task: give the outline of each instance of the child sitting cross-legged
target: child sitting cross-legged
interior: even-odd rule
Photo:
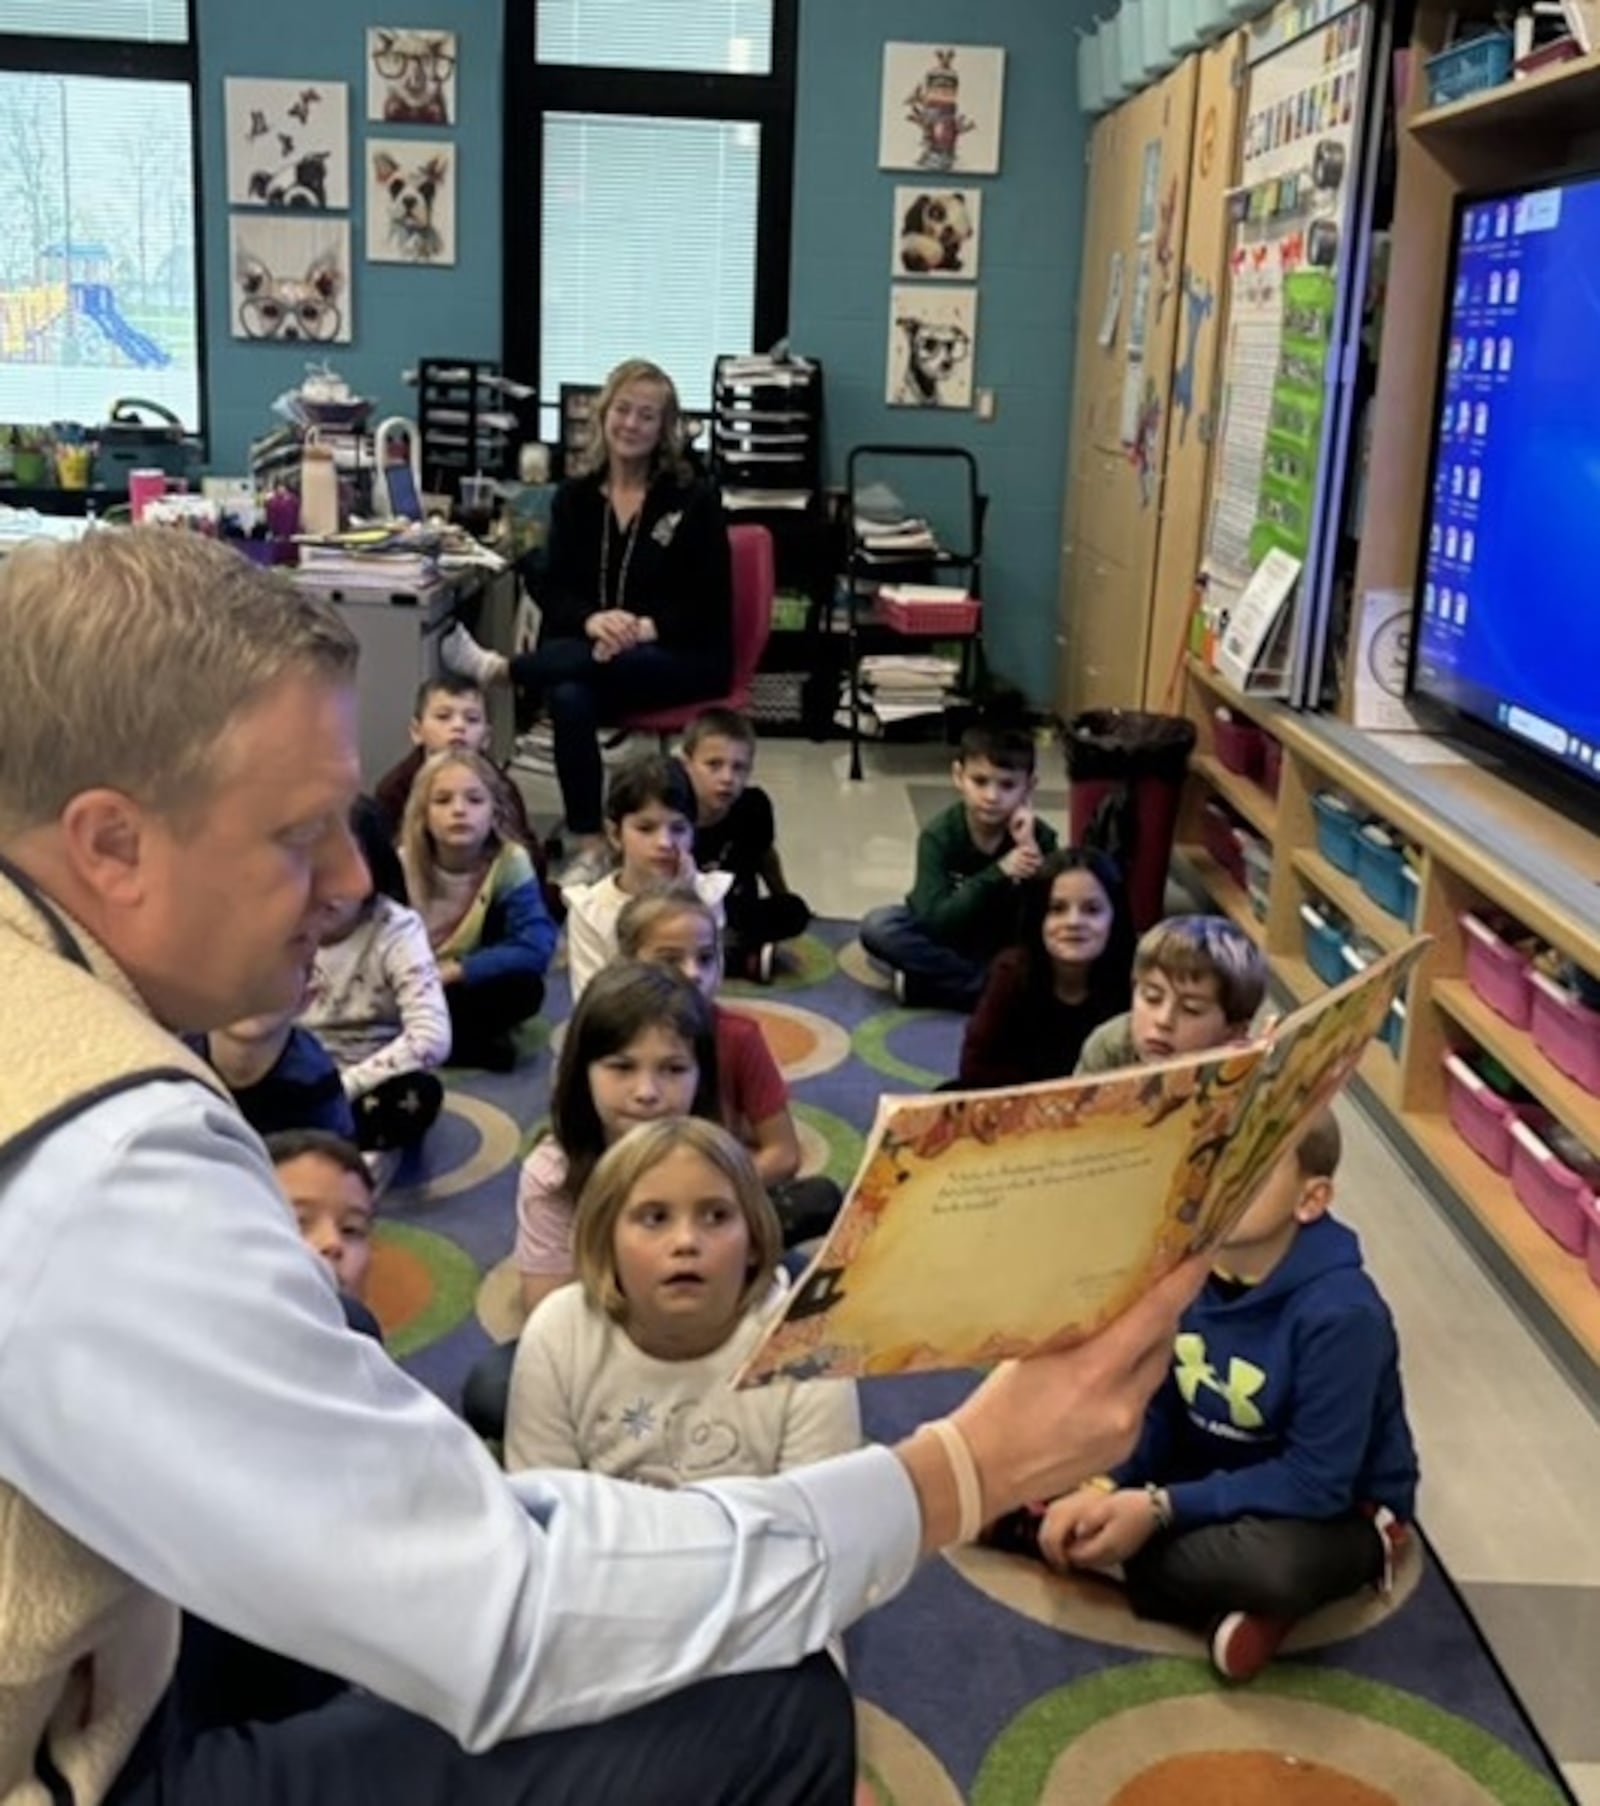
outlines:
[[[722,904],[733,881],[730,873],[697,871],[693,855],[697,806],[694,788],[681,762],[662,753],[633,758],[615,772],[607,787],[604,806],[606,836],[617,866],[595,882],[566,890],[569,977],[574,1005],[598,971],[617,955],[616,923],[629,897],[677,880],[690,885],[722,917]]]
[[[812,916],[805,901],[790,889],[777,848],[774,809],[765,790],[750,782],[756,751],[756,733],[745,714],[715,706],[699,713],[684,733],[680,755],[696,793],[697,813],[693,851],[700,870],[727,872],[733,880],[725,902],[724,965],[731,975],[764,983],[771,981],[778,944],[803,934]]]
[[[461,749],[448,749],[431,757],[419,772],[407,804],[401,839],[401,858],[411,901],[422,915],[438,962],[452,1025],[455,1063],[508,1072],[517,1060],[512,1031],[538,1012],[544,997],[544,978],[558,935],[546,909],[528,851],[516,836],[504,799],[504,786],[484,757]]]
[[[971,1011],[982,991],[990,961],[1018,938],[1021,884],[1036,874],[1057,843],[1055,833],[1033,814],[1035,744],[1026,733],[980,726],[965,731],[950,772],[960,800],[935,818],[918,836],[914,886],[903,904],[871,910],[861,923],[860,940],[867,954],[892,971],[897,998],[903,1003]]]
[[[715,912],[690,886],[674,885],[631,898],[617,921],[618,948],[623,957],[672,968],[694,985],[711,1005],[715,1026],[723,1121],[746,1147],[778,1213],[786,1248],[826,1233],[843,1199],[837,1183],[823,1176],[798,1178],[801,1152],[786,1085],[757,1022],[714,1001],[722,974],[721,945]]]
[[[442,1108],[443,1088],[433,1071],[451,1052],[450,1020],[436,964],[422,920],[407,904],[403,872],[374,803],[362,797],[351,807],[351,828],[372,882],[366,897],[333,913],[316,956],[299,1021],[316,1034],[339,1067],[342,1085],[354,1108],[357,1139],[364,1150],[396,1150],[418,1145]]]
[[[221,1076],[245,1120],[262,1136],[298,1129],[318,1129],[353,1139],[356,1124],[351,1105],[332,1057],[312,1032],[294,1022],[304,998],[277,1012],[238,1021],[185,1039]]]
[[[373,793],[392,838],[398,839],[412,786],[426,759],[446,750],[463,750],[477,753],[489,762],[490,726],[484,690],[472,679],[447,671],[425,680],[417,690],[410,727],[411,751],[383,774]],[[521,793],[507,773],[490,764],[505,793],[502,799],[513,834],[528,848],[542,879],[544,869],[542,850],[529,820]]]
[[[1057,1569],[1120,1566],[1132,1608],[1141,1616],[1186,1624],[1208,1633],[1213,1666],[1228,1680],[1248,1680],[1265,1666],[1297,1619],[1372,1584],[1386,1591],[1414,1504],[1419,1468],[1405,1412],[1396,1335],[1388,1308],[1364,1267],[1356,1235],[1328,1214],[1340,1152],[1338,1123],[1324,1111],[1276,1166],[1221,1247],[1207,1285],[1181,1320],[1172,1370],[1148,1408],[1140,1442],[1123,1467],[1049,1505],[1038,1528],[1039,1552]]]
[[[1104,1023],[1088,1037],[1075,1071],[1082,1076],[1202,1051],[1245,1038],[1266,993],[1267,963],[1253,941],[1229,919],[1211,914],[1168,917],[1147,930],[1134,949],[1132,1008]]]

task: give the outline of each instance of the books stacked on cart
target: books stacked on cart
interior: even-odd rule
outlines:
[[[980,603],[965,587],[909,584],[892,584],[878,587],[875,601],[875,614],[880,623],[902,634],[937,638],[970,634],[977,629],[981,611]]]
[[[439,563],[443,540],[438,530],[407,525],[364,528],[300,541],[299,581],[339,591],[358,590],[404,595],[430,590],[441,581]]]
[[[860,669],[861,702],[864,731],[881,733],[906,722],[939,715],[958,697],[960,664],[957,658],[931,655],[886,655],[862,658]]]

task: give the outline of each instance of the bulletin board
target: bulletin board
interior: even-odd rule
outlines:
[[[1175,350],[1181,317],[1180,290],[1199,58],[1194,57],[1101,120],[1092,134],[1064,520],[1058,699],[1063,710],[1138,704],[1144,685],[1150,594],[1156,563]]]
[[[1223,349],[1221,416],[1212,473],[1204,565],[1214,603],[1230,608],[1268,551],[1308,560],[1321,533],[1330,473],[1348,294],[1357,258],[1363,110],[1375,33],[1371,8],[1328,0],[1297,1],[1276,8],[1250,30],[1239,183],[1230,197],[1226,340]],[[1289,621],[1306,589],[1304,575],[1283,614],[1263,676],[1269,688],[1288,688]]]

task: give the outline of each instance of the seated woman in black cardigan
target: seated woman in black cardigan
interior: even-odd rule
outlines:
[[[547,576],[537,597],[543,615],[538,649],[508,659],[481,647],[458,625],[443,639],[443,663],[484,685],[507,679],[549,714],[567,829],[577,853],[556,882],[569,886],[595,881],[609,865],[601,814],[603,773],[597,729],[636,711],[720,698],[731,679],[731,573],[727,532],[718,490],[694,476],[681,452],[678,396],[670,377],[650,362],[628,359],[609,374],[596,403],[594,439],[558,492],[551,513]]]

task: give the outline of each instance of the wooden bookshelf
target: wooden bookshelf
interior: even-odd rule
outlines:
[[[1191,760],[1191,769],[1199,776],[1231,807],[1269,841],[1276,834],[1277,806],[1275,798],[1256,782],[1230,770],[1214,755],[1197,752]]]
[[[1481,142],[1486,135],[1533,130],[1544,134],[1593,132],[1600,121],[1600,56],[1589,55],[1438,107],[1428,108],[1413,115],[1408,126],[1412,136],[1435,150],[1454,139]]]

